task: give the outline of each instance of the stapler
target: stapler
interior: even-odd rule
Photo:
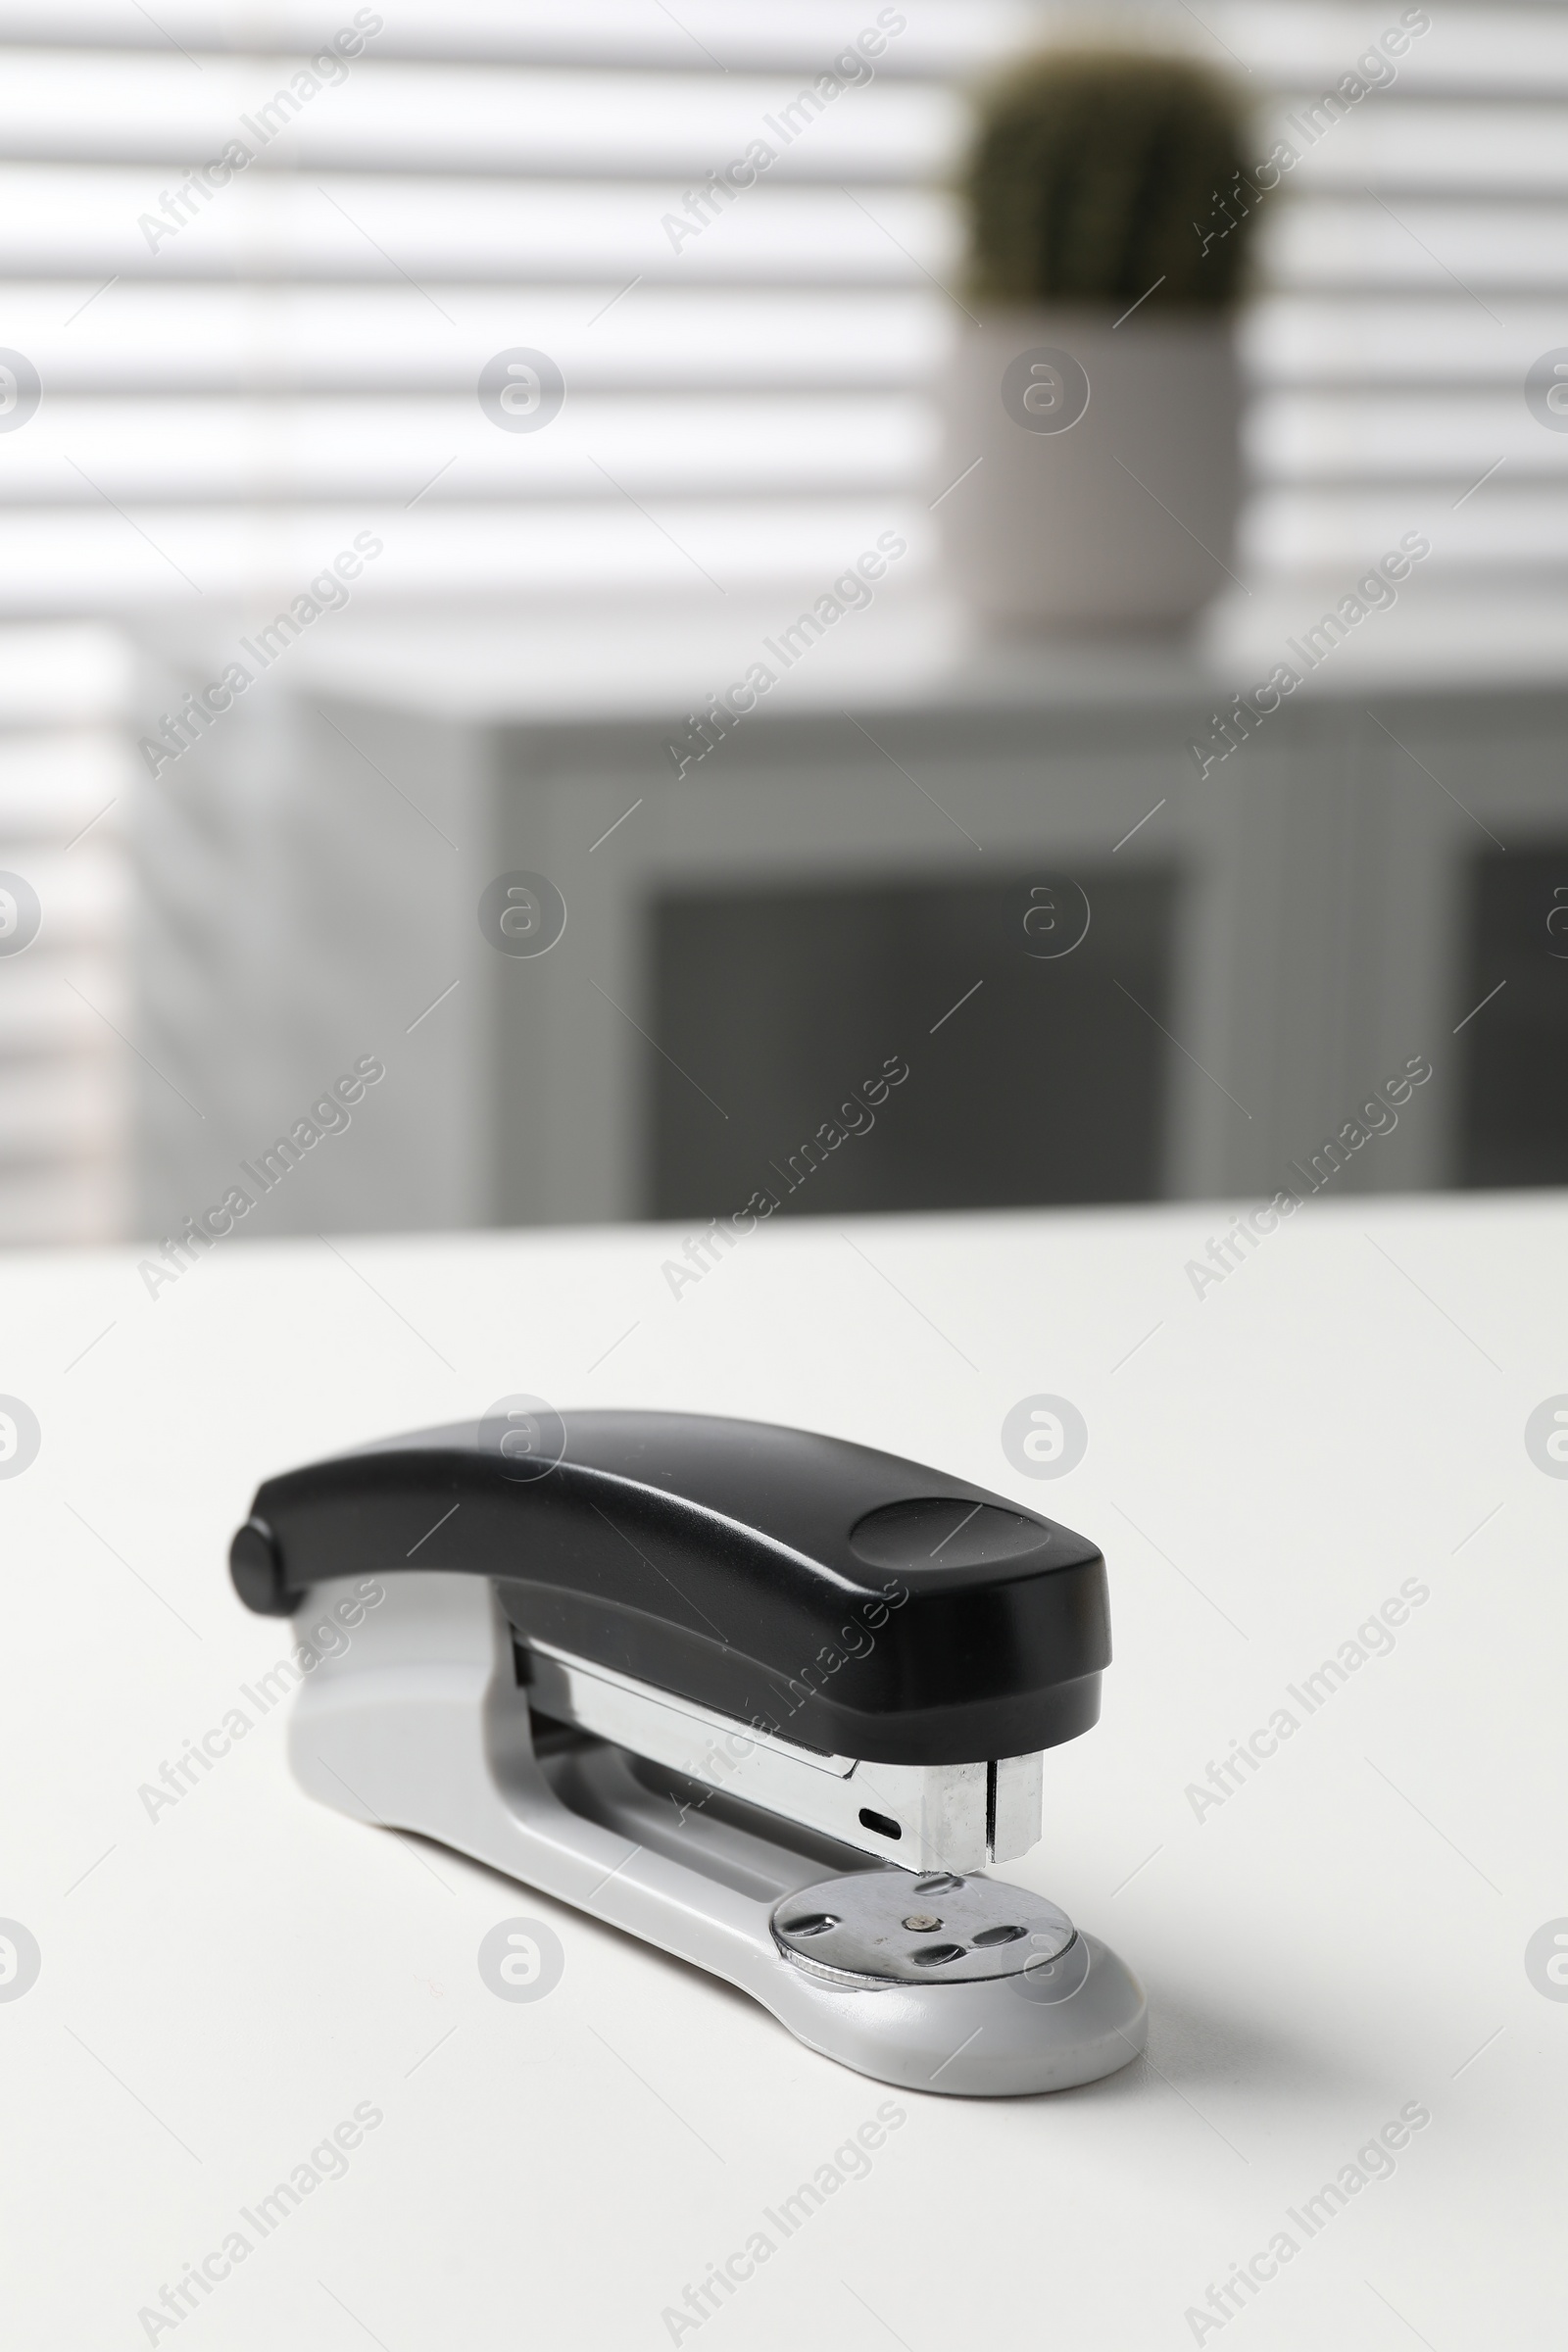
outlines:
[[[562,1418],[536,1400],[509,1400],[484,1420],[395,1438],[266,1480],[231,1546],[233,1585],[252,1611],[349,1628],[311,1660],[293,1696],[289,1761],[306,1791],[352,1817],[434,1838],[743,1987],[807,2045],[865,2075],[910,2089],[998,2096],[1080,2085],[1123,2066],[1145,2047],[1146,1998],[1126,1964],[1050,1900],[989,1875],[1041,1838],[1045,1752],[1094,1726],[1110,1650],[1105,1562],[1092,1542],[963,1480],[834,1438],[731,1418],[592,1410]]]

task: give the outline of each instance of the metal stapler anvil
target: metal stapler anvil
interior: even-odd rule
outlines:
[[[887,2083],[957,2094],[1015,2094],[1082,2084],[1123,2066],[1145,2046],[1146,1999],[1128,1967],[1051,1901],[989,1875],[1041,1838],[1045,1752],[1094,1726],[1110,1648],[1105,1562],[1092,1542],[965,1481],[841,1440],[760,1423],[676,1413],[511,1409],[482,1420],[393,1439],[266,1480],[230,1550],[235,1590],[253,1611],[354,1626],[303,1678],[293,1699],[289,1760],[308,1792],[353,1817],[428,1836],[740,1985],[810,2047]]]

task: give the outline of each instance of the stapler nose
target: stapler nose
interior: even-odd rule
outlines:
[[[697,1415],[588,1412],[559,1418],[555,1445],[520,1461],[483,1421],[392,1440],[265,1481],[233,1544],[230,1573],[246,1606],[272,1615],[373,1588],[355,1638],[297,1692],[291,1754],[297,1777],[328,1804],[433,1836],[743,1985],[806,2041],[860,2071],[911,2087],[1004,2093],[1084,2082],[1128,2061],[1144,2044],[1144,1997],[1129,1970],[1050,1901],[984,1874],[1028,1852],[1041,1837],[1045,1754],[1094,1725],[1110,1649],[1105,1562],[1090,1541],[966,1482],[835,1438]]]

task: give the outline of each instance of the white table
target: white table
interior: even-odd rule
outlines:
[[[12,2239],[9,2341],[98,2352],[150,2340],[137,2313],[239,2227],[251,2251],[161,2342],[243,2352],[662,2346],[686,2288],[761,2228],[776,2246],[731,2302],[678,2338],[752,2348],[1175,2345],[1432,2347],[1557,2348],[1567,2008],[1526,1978],[1528,1940],[1565,1912],[1562,1484],[1526,1456],[1525,1416],[1567,1382],[1560,1314],[1568,1205],[1546,1197],[1320,1206],[1292,1220],[1200,1300],[1184,1267],[1224,1225],[1212,1208],[798,1225],[758,1234],[675,1301],[661,1275],[668,1231],[224,1246],[153,1302],[124,1252],[8,1263],[0,1383],[38,1415],[39,1457],[1,1487],[0,1910],[37,1937],[42,1973],[0,2012],[0,2226]],[[279,1706],[155,1821],[137,1794],[283,1653],[285,1627],[244,1614],[226,1584],[224,1547],[259,1476],[360,1439],[457,1417],[523,1386],[559,1401],[695,1407],[810,1425],[948,1466],[1094,1534],[1109,1558],[1117,1653],[1099,1729],[1047,1758],[1047,1838],[1009,1876],[1049,1893],[1127,1956],[1151,1993],[1151,2057],[1095,2087],[994,2103],[892,2093],[807,2052],[748,1999],[478,1867],[312,1806],[285,1776]],[[1015,1476],[998,1441],[1005,1410],[1040,1391],[1075,1399],[1091,1430],[1083,1463],[1054,1484]],[[537,2004],[495,1999],[475,1966],[481,1936],[514,1916],[547,1920],[565,1948],[562,1983]],[[1411,1578],[1428,1590],[1394,1641],[1308,1714],[1287,1697]],[[764,2220],[891,2098],[906,2120],[787,2240]],[[239,2219],[366,2104],[383,2119],[266,2237]],[[1291,2218],[1409,2104],[1432,2120],[1310,2236]],[[1280,1751],[1200,1820],[1186,1789],[1284,1703],[1300,1721]],[[1298,2250],[1223,2328],[1184,2316],[1285,2229]]]

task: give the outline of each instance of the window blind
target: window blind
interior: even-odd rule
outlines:
[[[121,831],[133,786],[126,734],[130,679],[126,649],[111,629],[88,623],[0,625],[0,1245],[35,1240],[106,1240],[122,1230],[128,1202],[129,1097],[126,1043],[132,1020],[126,982],[126,877]]]
[[[37,376],[37,412],[0,435],[12,611],[79,612],[245,594],[308,575],[367,524],[387,541],[367,596],[727,589],[833,564],[871,522],[895,521],[929,564],[933,378],[951,326],[961,241],[946,184],[964,132],[963,83],[1009,47],[1053,32],[1054,12],[1016,5],[793,6],[585,0],[568,14],[537,5],[239,7],[66,0],[0,8],[0,273],[7,344]],[[1525,371],[1562,333],[1562,211],[1568,189],[1568,24],[1560,7],[1441,10],[1392,62],[1378,39],[1428,11],[1247,2],[1136,20],[1234,73],[1255,98],[1259,161],[1294,134],[1300,158],[1263,198],[1257,294],[1246,317],[1252,493],[1243,541],[1250,573],[1343,569],[1421,502],[1444,518],[1433,560],[1461,571],[1558,565],[1567,441],[1526,408]],[[567,390],[549,431],[499,430],[476,395],[484,364],[516,348],[546,354]],[[704,182],[763,142],[775,155],[735,197],[701,203]],[[1375,86],[1342,97],[1368,51],[1382,56]]]

